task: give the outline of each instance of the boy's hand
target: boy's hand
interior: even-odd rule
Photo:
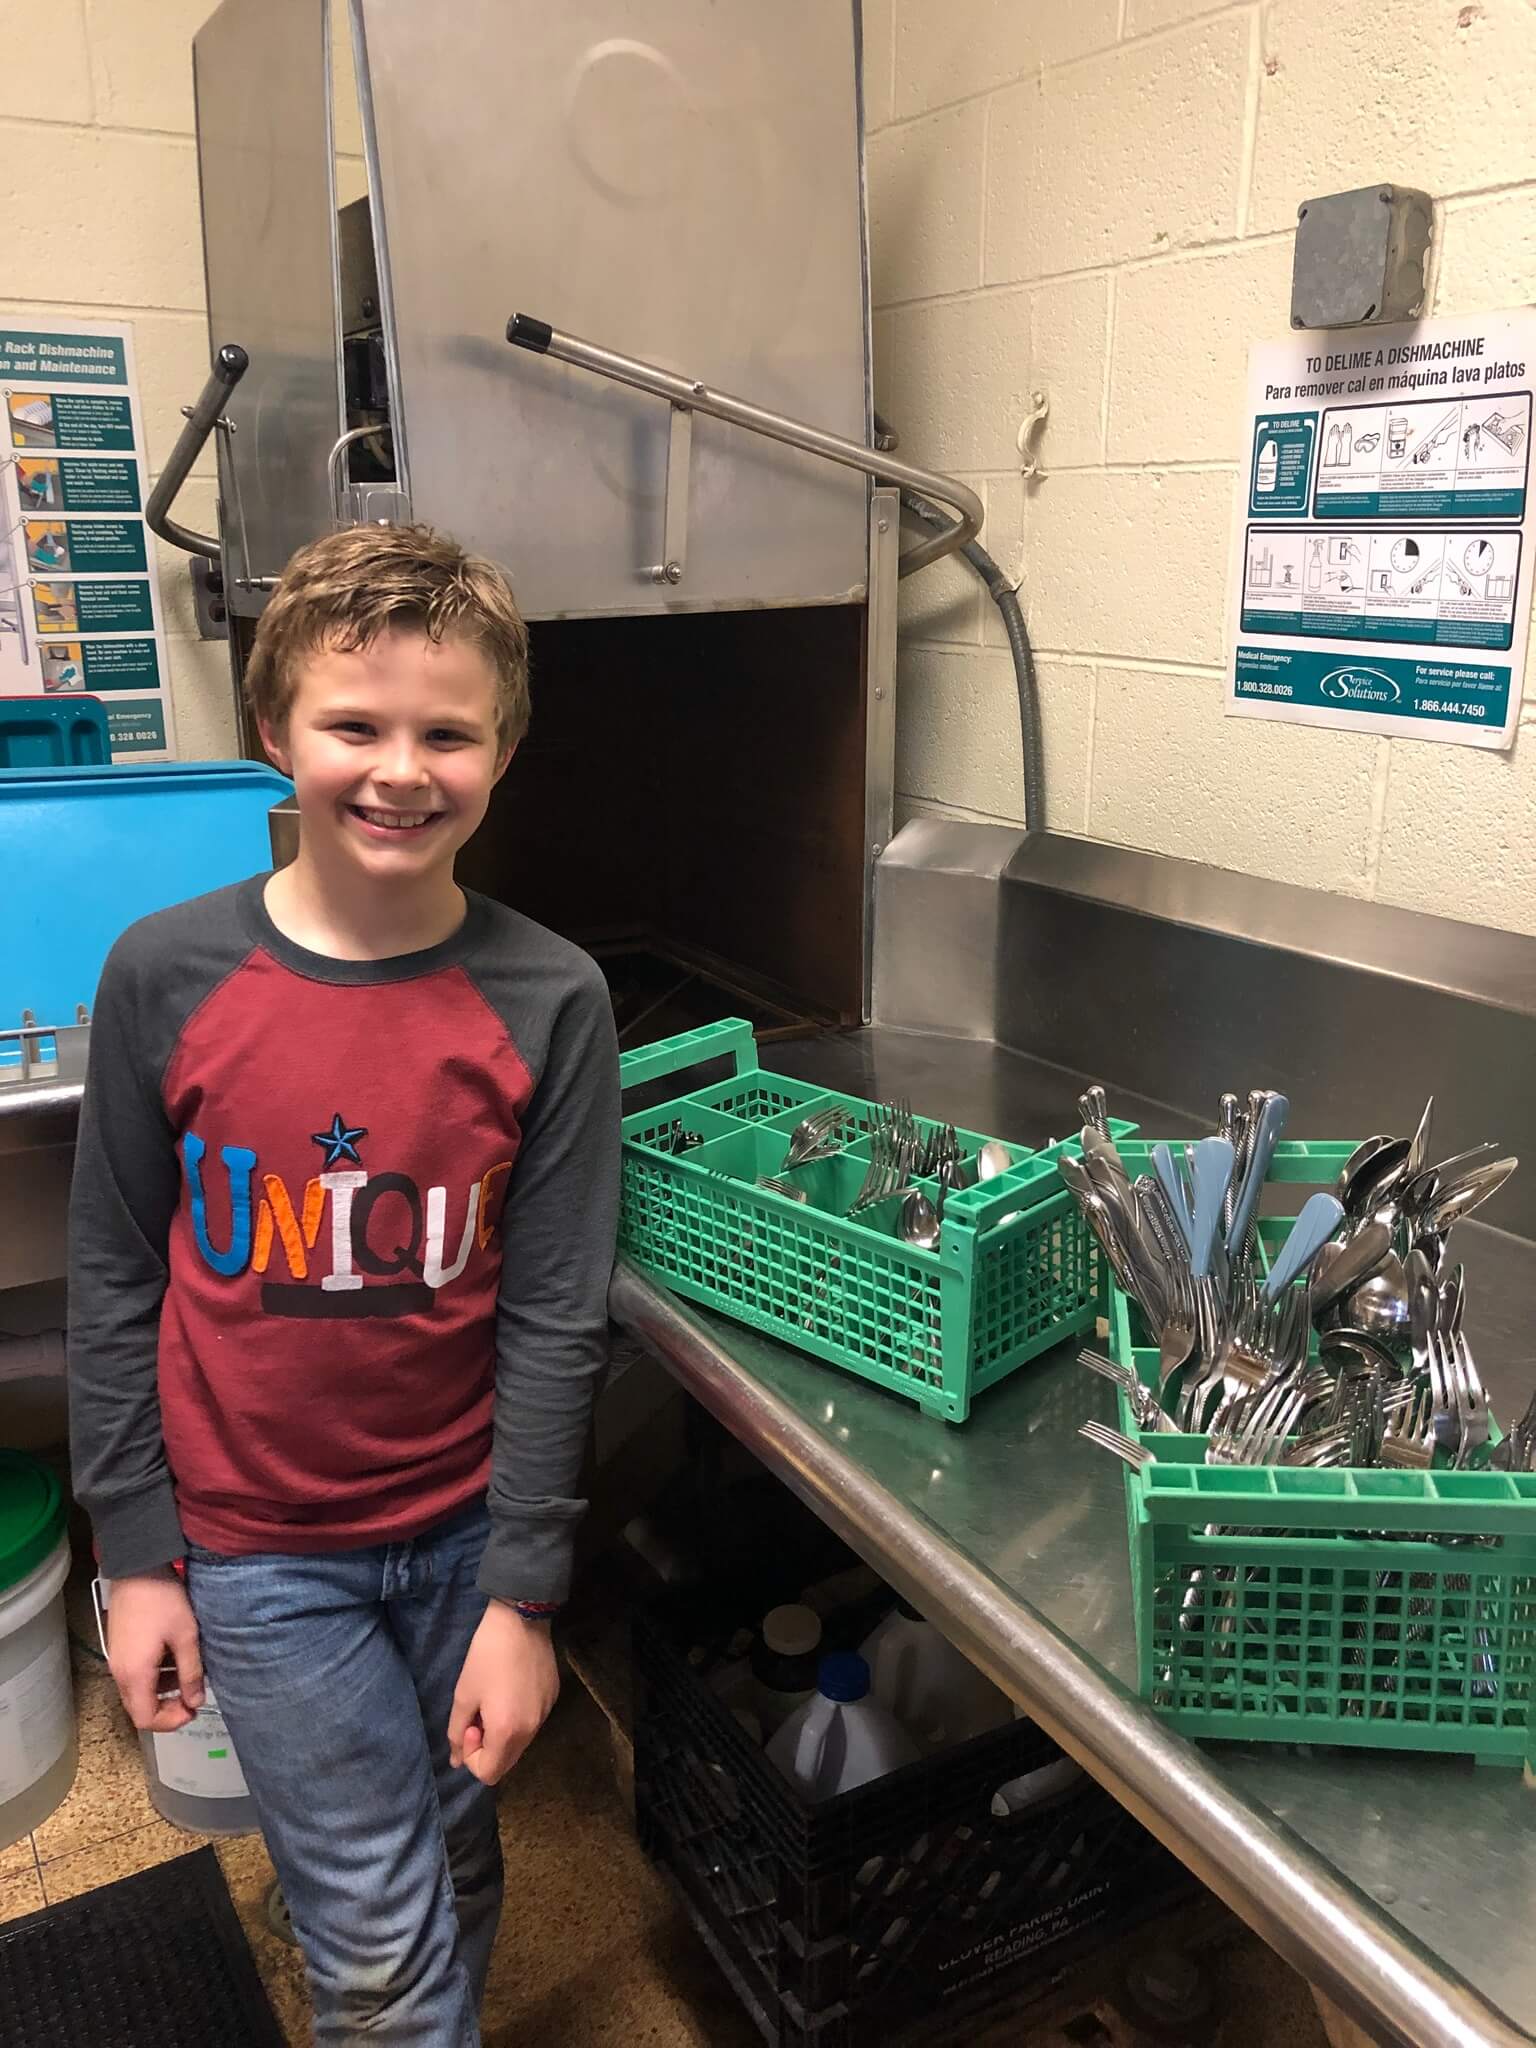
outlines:
[[[178,1576],[167,1566],[158,1571],[113,1579],[107,1609],[109,1668],[136,1729],[168,1734],[186,1725],[203,1704],[205,1693],[198,1630],[193,1610]],[[180,1689],[180,1699],[158,1700],[161,1667],[169,1660],[175,1663]]]
[[[463,1766],[483,1782],[493,1786],[515,1765],[553,1708],[560,1689],[550,1626],[524,1620],[511,1606],[492,1600],[473,1638],[457,1683],[447,1732],[452,1765]]]

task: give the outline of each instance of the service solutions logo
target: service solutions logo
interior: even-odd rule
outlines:
[[[1378,705],[1399,703],[1402,695],[1399,684],[1381,671],[1367,667],[1351,665],[1333,670],[1321,678],[1318,687],[1322,695],[1336,702]]]

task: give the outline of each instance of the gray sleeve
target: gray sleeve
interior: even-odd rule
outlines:
[[[495,1419],[489,1503],[491,1531],[479,1578],[480,1589],[493,1598],[559,1603],[568,1593],[575,1529],[586,1504],[575,1496],[597,1381],[607,1359],[607,1295],[615,1253],[619,1187],[619,1087],[616,1037],[606,989],[595,967],[585,968],[560,1002],[524,1126],[503,1217],[502,1281],[497,1314]]]
[[[73,1489],[93,1522],[104,1576],[115,1577],[152,1569],[182,1555],[184,1547],[162,1436],[157,1380],[158,1325],[167,1279],[168,1239],[181,1185],[173,1136],[159,1096],[159,1072],[145,1052],[144,994],[150,964],[131,935],[117,944],[103,969],[92,1016],[90,1052],[70,1198],[68,1376]]]

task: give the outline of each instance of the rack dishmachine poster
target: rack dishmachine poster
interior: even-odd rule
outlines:
[[[1306,331],[1250,351],[1244,471],[1229,602],[1227,709],[1231,714],[1501,749],[1512,744],[1521,704],[1533,576],[1529,491],[1533,390],[1536,386],[1536,311],[1339,332]]]
[[[78,692],[98,696],[106,712],[112,759],[164,760],[176,753],[163,624],[144,519],[147,462],[129,325],[72,321],[68,327],[0,313],[0,456],[6,549],[0,550],[0,697],[49,696]]]

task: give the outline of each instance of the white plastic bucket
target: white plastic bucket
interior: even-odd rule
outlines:
[[[73,1785],[77,1761],[77,1734],[63,1591],[71,1562],[59,1484],[44,1467],[20,1452],[0,1452],[0,1849],[28,1835],[62,1803]]]
[[[212,1686],[205,1683],[204,1704],[186,1725],[170,1733],[139,1732],[151,1804],[164,1820],[187,1831],[205,1835],[238,1836],[259,1832],[257,1812]],[[99,1578],[95,1586],[98,1626],[105,1655],[107,1643],[105,1613],[111,1598],[111,1581]],[[161,1696],[176,1686],[175,1667],[165,1666],[160,1675]]]
[[[253,1801],[211,1685],[205,1687],[205,1704],[184,1727],[170,1734],[141,1733],[151,1804],[172,1825],[203,1835],[244,1835],[256,1832],[259,1826]]]

